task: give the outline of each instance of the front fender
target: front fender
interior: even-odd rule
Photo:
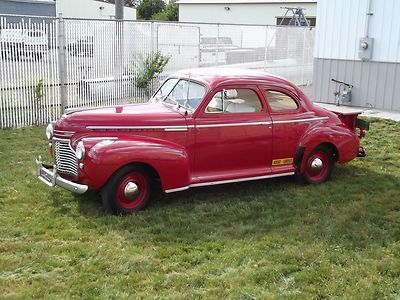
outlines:
[[[305,150],[300,168],[300,172],[303,172],[305,167],[306,159],[317,146],[326,143],[332,144],[336,148],[338,152],[338,162],[342,164],[348,162],[357,157],[359,146],[359,139],[356,134],[347,128],[339,125],[335,125],[336,126],[316,127],[310,128],[303,136],[300,142],[299,147],[304,147]]]
[[[138,136],[127,136],[125,137],[120,137],[116,140],[103,140],[89,147],[87,154],[83,162],[84,166],[82,173],[81,180],[92,189],[100,189],[116,171],[127,164],[138,163],[143,163],[153,167],[160,177],[163,190],[189,185],[190,168],[188,154],[186,150],[183,146],[170,142],[153,138]]]

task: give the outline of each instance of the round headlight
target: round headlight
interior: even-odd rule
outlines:
[[[81,141],[77,144],[75,152],[76,156],[76,158],[80,160],[84,159],[85,155],[85,147],[82,141]]]
[[[46,128],[46,135],[47,139],[49,139],[50,140],[53,136],[53,126],[50,122]]]

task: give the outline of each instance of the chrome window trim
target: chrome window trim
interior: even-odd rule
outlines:
[[[278,174],[266,175],[253,177],[234,179],[230,180],[214,181],[201,183],[191,184],[190,185],[178,188],[171,189],[165,190],[165,193],[170,193],[187,190],[188,189],[194,187],[208,186],[224,184],[240,182],[251,181],[265,179],[280,177],[287,176],[291,176],[295,174],[295,172],[289,172],[287,173],[282,173]]]

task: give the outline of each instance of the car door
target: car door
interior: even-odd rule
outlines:
[[[226,86],[215,89],[201,107],[199,113],[195,119],[195,146],[194,181],[202,182],[261,176],[269,173],[272,147],[272,131],[271,120],[267,110],[265,101],[257,86],[249,85]]]
[[[318,120],[313,112],[308,111],[303,105],[302,101],[296,94],[289,90],[282,87],[270,86],[272,87],[264,87],[262,91],[266,99],[269,108],[273,126],[273,134],[274,144],[272,152],[271,163],[273,172],[286,172],[294,170],[294,160],[299,142],[310,125],[313,121]]]

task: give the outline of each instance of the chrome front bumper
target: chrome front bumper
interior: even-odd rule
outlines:
[[[78,184],[63,178],[57,174],[57,170],[56,166],[53,166],[52,171],[44,166],[40,156],[36,159],[37,171],[37,178],[47,185],[51,187],[59,186],[69,191],[79,194],[85,193],[88,189],[87,185]]]

